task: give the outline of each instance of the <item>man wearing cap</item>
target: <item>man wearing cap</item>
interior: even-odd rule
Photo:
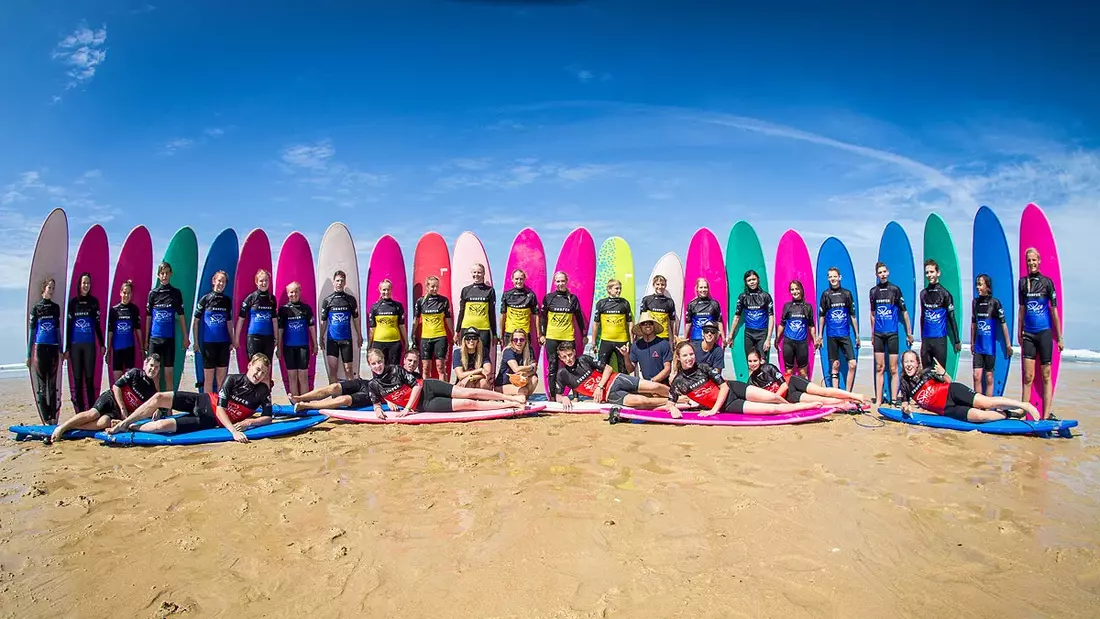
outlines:
[[[723,370],[725,366],[724,355],[725,350],[721,344],[719,325],[713,321],[708,321],[701,326],[703,337],[701,341],[692,341],[697,363],[703,363],[717,370]]]
[[[635,340],[629,352],[626,364],[627,373],[633,373],[636,365],[640,370],[642,378],[658,383],[667,385],[669,380],[672,359],[671,348],[667,338],[662,337],[665,333],[663,325],[659,322],[647,310],[640,313],[638,322],[634,325],[631,332]]]

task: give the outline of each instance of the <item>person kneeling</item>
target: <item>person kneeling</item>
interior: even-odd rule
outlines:
[[[157,387],[156,382],[161,366],[160,356],[152,352],[144,361],[142,369],[132,368],[125,373],[112,385],[111,389],[102,393],[89,410],[79,413],[57,426],[47,443],[60,440],[68,430],[104,430],[123,419],[123,411],[129,414],[138,409],[142,404],[155,396]]]
[[[150,417],[154,418],[140,427],[141,432],[163,433],[188,432],[223,427],[230,432],[234,440],[241,443],[250,442],[244,432],[250,428],[262,426],[272,422],[272,406],[267,378],[270,371],[270,360],[264,353],[256,353],[251,357],[245,375],[236,374],[227,376],[217,394],[202,394],[191,392],[160,392],[146,402],[123,421],[107,432],[113,434],[125,431],[136,421]],[[154,415],[158,409],[170,406],[173,411],[188,413],[182,416],[157,419]],[[251,418],[259,407],[260,414],[259,418]]]
[[[613,371],[608,365],[602,365],[595,359],[588,355],[577,355],[573,341],[564,341],[557,347],[558,367],[555,379],[558,386],[556,399],[566,411],[572,411],[572,401],[566,396],[561,394],[565,387],[578,394],[589,397],[597,403],[605,402],[627,408],[650,410],[658,408],[664,404],[669,394],[668,386]]]
[[[900,396],[903,414],[910,415],[916,406],[931,414],[946,416],[961,421],[980,423],[1003,420],[1008,418],[1023,419],[1029,412],[1034,419],[1042,419],[1038,411],[1032,404],[1001,397],[992,397],[979,394],[965,384],[952,381],[937,360],[932,368],[923,369],[920,358],[915,351],[906,351],[902,357],[902,376],[900,380]],[[1005,409],[1004,412],[991,409]]]

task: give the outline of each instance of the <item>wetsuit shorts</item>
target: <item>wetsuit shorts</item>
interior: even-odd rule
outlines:
[[[940,337],[938,338],[922,338],[921,343],[920,355],[923,368],[930,368],[934,367],[934,361],[938,361],[940,365],[946,368],[947,350],[947,337]]]
[[[173,394],[172,410],[188,414],[176,417],[177,432],[187,432],[220,427],[214,412],[214,405],[209,398],[212,394],[177,391]]]
[[[607,388],[605,399],[608,403],[623,406],[626,395],[637,394],[640,386],[640,382],[638,378],[624,374],[618,374],[612,382]]]
[[[746,356],[753,350],[757,351],[762,355],[762,360],[766,363],[770,357],[770,352],[764,352],[764,344],[767,338],[767,330],[761,330],[744,328],[744,351]]]
[[[967,421],[968,412],[974,405],[975,392],[970,388],[963,384],[958,382],[953,382],[949,384],[947,402],[945,406],[943,415],[961,421]]]
[[[354,349],[351,340],[334,340],[328,337],[325,344],[326,356],[339,358],[344,363],[351,363],[353,360]]]
[[[441,337],[421,339],[420,344],[420,355],[422,360],[446,360],[449,350],[448,339],[445,335]]]
[[[230,352],[230,347],[228,342],[204,342],[202,346],[203,365],[204,369],[227,368],[229,364]]]
[[[788,381],[788,389],[785,395],[785,399],[790,403],[799,403],[802,395],[807,393],[809,382],[807,379],[797,375],[792,375]]]
[[[249,360],[254,354],[261,353],[267,357],[269,361],[273,360],[275,344],[275,340],[274,336],[257,335],[248,335],[246,339],[246,347]]]
[[[283,346],[283,362],[288,371],[308,370],[309,366],[309,346]]]
[[[995,355],[991,354],[972,353],[973,367],[974,370],[990,371],[995,371]]]
[[[874,333],[872,336],[873,351],[876,353],[882,353],[890,355],[894,355],[898,354],[899,348],[899,337],[897,332],[891,333]]]
[[[400,341],[384,342],[375,341],[372,346],[381,351],[387,365],[401,366],[402,346]]]
[[[340,390],[340,395],[347,396],[351,398],[350,408],[363,408],[370,407],[372,404],[368,388],[368,381],[361,379],[354,379],[350,380],[342,381],[338,383]]]
[[[809,360],[809,353],[808,342],[805,340],[795,340],[784,338],[782,348],[783,361],[788,369],[796,366],[799,368],[807,368]]]
[[[149,339],[149,354],[155,353],[160,356],[162,367],[174,367],[175,355],[175,342],[174,338],[159,338],[153,337]]]
[[[106,415],[112,419],[122,420],[124,418],[117,404],[112,391],[109,390],[102,393],[91,407],[102,415]]]
[[[614,342],[603,340],[600,344],[598,351],[598,359],[600,364],[606,365],[611,363],[612,359],[616,360],[620,371],[625,370],[625,363],[622,355],[618,349],[627,342]]]
[[[134,346],[129,348],[117,349],[112,352],[111,357],[111,369],[115,372],[125,372],[136,366],[136,350]]]
[[[744,405],[746,401],[745,395],[748,384],[738,381],[725,381],[729,388],[729,392],[725,401],[720,408],[720,412],[731,413],[743,413]]]
[[[828,353],[831,361],[835,361],[840,359],[842,354],[848,362],[856,360],[854,349],[850,336],[832,337],[831,335],[827,340]]]
[[[1041,365],[1049,365],[1052,363],[1054,344],[1051,330],[1047,329],[1037,333],[1029,333],[1025,331],[1022,336],[1021,343],[1021,351],[1024,359],[1038,360]]]
[[[452,395],[453,385],[439,380],[431,379],[425,379],[422,384],[422,389],[420,399],[417,405],[416,410],[420,412],[452,412]]]

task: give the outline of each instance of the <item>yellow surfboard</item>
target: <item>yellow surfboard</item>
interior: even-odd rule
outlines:
[[[598,250],[595,289],[595,296],[594,305],[604,298],[608,297],[607,284],[610,279],[618,279],[622,284],[621,296],[629,302],[634,320],[637,319],[637,305],[633,259],[630,245],[622,238],[617,236],[606,239]]]

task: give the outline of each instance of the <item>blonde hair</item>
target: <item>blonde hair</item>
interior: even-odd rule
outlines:
[[[385,363],[385,356],[381,350],[377,348],[370,348],[367,352],[368,362],[372,357],[376,357],[380,359]]]
[[[617,285],[622,286],[622,282],[616,278],[612,278],[607,281],[606,288],[608,290],[610,290],[612,286]]]
[[[484,361],[484,353],[482,341],[479,337],[476,341],[476,347],[473,355],[475,363],[472,367],[475,369],[483,367]],[[460,358],[464,371],[467,366],[467,362],[471,355],[466,345],[467,340],[464,335],[460,351]]]
[[[515,329],[512,333],[513,339],[516,334],[522,333],[525,337],[524,348],[520,365],[529,365],[532,361],[532,352],[530,342],[530,337],[526,330],[522,329]],[[510,342],[509,345],[513,347],[514,351],[514,342]]]
[[[653,284],[657,284],[658,282],[662,282],[666,284],[667,286],[667,278],[664,276],[659,274],[654,276],[651,280]]]
[[[270,274],[266,269],[262,269],[262,268],[257,270],[254,276],[254,282],[258,282],[261,275],[267,275],[270,281]]]
[[[433,275],[426,278],[425,283],[425,285],[432,283],[433,281],[438,284],[440,280],[439,279],[438,277]]]
[[[249,361],[249,365],[257,362],[262,364],[265,368],[270,369],[271,365],[271,360],[265,353],[257,352],[250,357]]]

